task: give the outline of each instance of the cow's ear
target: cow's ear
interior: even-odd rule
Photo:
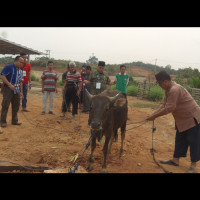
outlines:
[[[115,108],[117,106],[123,107],[122,106],[126,104],[126,99],[124,98],[120,98],[116,100],[114,104]]]

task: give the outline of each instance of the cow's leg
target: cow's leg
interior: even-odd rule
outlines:
[[[125,136],[126,128],[126,121],[123,126],[121,128],[121,144],[120,153],[119,157],[121,157],[123,152],[123,148]]]
[[[116,142],[117,129],[116,131],[115,129],[114,134],[112,134],[111,138],[108,145],[108,155],[112,154],[111,153],[112,144],[115,139]]]
[[[93,168],[94,158],[94,151],[96,147],[96,135],[95,135],[92,140],[91,147],[91,154],[89,156],[88,160],[89,164],[88,162],[88,168],[87,168],[90,172]]]
[[[116,143],[118,140],[118,130],[114,130],[114,137]]]
[[[103,173],[107,172],[106,167],[106,161],[108,150],[108,145],[111,138],[111,135],[106,134],[105,139],[104,147],[103,148],[103,159],[102,172],[105,172]]]

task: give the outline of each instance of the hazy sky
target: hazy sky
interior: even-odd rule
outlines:
[[[200,27],[170,27],[113,27],[68,27],[0,27],[0,37],[16,43],[45,53],[45,50],[51,50],[51,57],[57,59],[61,59],[85,62],[94,54],[99,60],[103,60],[108,64],[120,64],[124,62],[132,62],[141,61],[145,63],[157,64],[157,65],[162,66],[171,65],[173,69],[183,68],[187,67],[198,68],[200,71]],[[34,59],[38,56],[33,55],[30,59]]]

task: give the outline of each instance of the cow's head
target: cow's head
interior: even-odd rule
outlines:
[[[90,102],[90,109],[89,120],[88,122],[92,129],[96,129],[97,130],[101,129],[103,125],[106,126],[111,124],[113,119],[113,108],[119,106],[124,106],[126,103],[126,99],[124,98],[120,98],[120,92],[114,96],[112,97],[104,95],[98,94],[100,95],[91,95],[86,89],[86,95],[88,95]]]

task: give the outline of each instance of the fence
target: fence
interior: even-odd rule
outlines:
[[[148,84],[145,80],[143,83],[139,83],[138,86],[137,98],[141,99],[146,98],[149,92],[151,87],[153,84],[149,83]]]
[[[200,89],[195,88],[191,88],[191,94],[193,98],[197,101],[200,101]]]

